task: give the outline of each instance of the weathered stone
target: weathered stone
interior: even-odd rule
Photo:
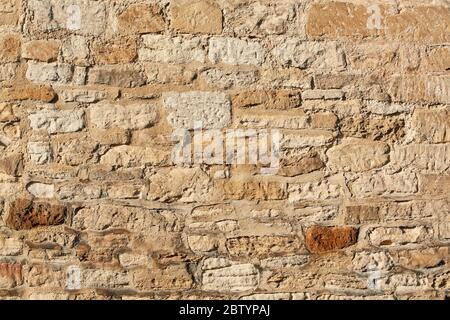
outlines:
[[[450,172],[450,38],[448,0],[371,1],[367,0],[169,0],[115,1],[99,0],[0,0],[0,299],[300,299],[305,300],[444,299],[449,297]]]
[[[280,164],[280,168],[277,175],[292,177],[312,172],[320,169],[324,167],[325,165],[318,154],[314,152],[296,154],[294,151],[293,153],[282,157]]]
[[[0,63],[15,62],[20,58],[21,46],[21,41],[17,34],[3,34],[0,38]]]
[[[403,273],[401,274],[395,274],[388,276],[374,279],[372,286],[377,289],[381,291],[395,291],[396,293],[415,292],[425,292],[431,288],[431,285],[429,281],[425,276],[421,274],[411,273]]]
[[[324,90],[317,89],[315,90],[307,90],[303,92],[302,93],[302,99],[305,100],[330,100],[341,99],[345,96],[344,95],[342,91],[338,89]]]
[[[258,36],[278,34],[283,34],[291,31],[298,34],[298,28],[296,28],[296,22],[295,18],[297,13],[295,1],[290,1],[278,2],[267,1],[259,2],[248,2],[243,5],[239,2],[227,2],[225,14],[227,19],[227,25],[229,25],[232,32],[240,36]]]
[[[221,63],[233,65],[259,65],[265,60],[265,50],[258,42],[252,41],[248,41],[235,38],[230,38],[212,37],[209,42],[209,48],[208,57],[211,62],[216,63]]]
[[[391,270],[394,266],[394,261],[392,257],[389,253],[383,251],[375,252],[368,252],[362,251],[364,252],[357,252],[354,257],[352,261],[353,267],[355,271],[362,272],[378,272],[387,271]]]
[[[376,222],[380,220],[379,208],[373,204],[373,206],[367,205],[350,205],[345,207],[345,211],[344,222],[351,224],[359,224],[369,222]]]
[[[432,43],[445,43],[450,41],[450,14],[447,6],[418,6],[413,8],[406,8],[397,15],[389,16],[386,17],[386,33],[389,38],[406,41]]]
[[[96,151],[99,147],[98,143],[85,136],[73,136],[68,139],[63,136],[55,138],[52,146],[53,152],[53,158],[54,162],[60,163],[65,165],[76,166],[89,163],[96,162],[98,158],[97,152]]]
[[[234,200],[271,200],[284,199],[287,197],[286,188],[286,184],[282,183],[274,182],[243,181],[235,181],[231,180],[227,181],[223,184],[224,197],[225,199]]]
[[[27,186],[28,193],[29,192],[34,196],[40,198],[53,198],[54,194],[54,185],[50,184],[36,183],[32,183]]]
[[[143,129],[155,123],[157,119],[157,113],[156,106],[149,104],[141,104],[121,105],[105,103],[99,103],[92,106],[89,111],[90,113],[90,121],[93,126],[102,129],[116,128],[127,129]]]
[[[0,13],[1,11],[0,20],[0,26],[15,26],[17,23],[19,19],[18,11],[19,7],[19,5],[18,1],[14,0],[1,0],[0,3]]]
[[[343,193],[343,187],[338,183],[325,180],[324,181],[314,182],[309,182],[294,184],[289,184],[288,190],[289,196],[289,201],[294,202],[302,200],[332,199],[340,197]]]
[[[330,112],[324,112],[320,113],[317,113],[311,116],[311,125],[313,128],[328,129],[333,129],[336,127],[337,121],[338,120],[335,114]]]
[[[234,87],[244,87],[249,86],[253,84],[257,81],[258,77],[258,72],[254,70],[244,71],[245,70],[232,71],[224,70],[216,68],[211,68],[203,72],[202,75],[205,79],[208,85],[224,89],[228,89]]]
[[[369,232],[368,236],[370,243],[376,246],[397,246],[411,244],[426,241],[431,239],[433,233],[431,229],[427,227],[421,226],[417,226],[415,227],[379,227],[375,228]]]
[[[333,170],[340,171],[347,171],[358,172],[367,171],[372,169],[381,167],[389,161],[389,146],[385,143],[360,140],[348,140],[332,148],[327,151],[328,164]]]
[[[157,33],[162,32],[165,28],[165,22],[161,13],[161,9],[157,5],[137,4],[132,4],[125,9],[118,17],[118,23],[120,32],[126,34],[134,34]]]
[[[262,112],[255,112],[252,110],[236,110],[234,113],[235,121],[239,122],[239,125],[250,129],[259,128],[275,128],[298,129],[303,129],[308,127],[308,122],[309,118],[307,114],[302,110],[292,110],[292,112],[281,113],[281,115],[278,111]]]
[[[450,48],[446,47],[435,47],[437,48],[432,48],[428,53],[425,62],[427,70],[432,71],[439,72],[443,72],[450,69]]]
[[[414,194],[418,189],[418,184],[416,175],[411,173],[403,172],[405,173],[389,174],[376,173],[372,176],[368,175],[362,176],[352,183],[350,185],[350,189],[353,194],[358,197],[381,195],[390,195],[392,196]]]
[[[17,230],[26,230],[41,226],[45,226],[58,225],[64,223],[66,212],[66,207],[60,204],[43,202],[36,202],[26,199],[19,199],[9,204],[9,213],[5,224],[11,228]]]
[[[166,151],[166,152],[149,147],[129,146],[118,146],[111,149],[107,152],[101,158],[101,163],[113,166],[117,166],[130,167],[139,166],[148,164],[155,165],[159,165],[164,164],[169,162],[170,150]]]
[[[88,66],[90,63],[90,56],[89,58],[90,53],[88,45],[86,38],[78,35],[74,35],[69,37],[63,42],[62,49],[62,56],[65,62],[68,63],[75,64],[73,65]]]
[[[60,46],[60,42],[56,40],[34,40],[27,42],[23,45],[22,50],[22,56],[27,59],[30,59],[45,62],[52,62],[57,60],[59,52]]]
[[[193,91],[193,92],[180,93],[172,92],[163,94],[164,106],[168,113],[167,121],[175,128],[180,128],[193,129],[196,121],[201,121],[202,127],[206,129],[217,128],[222,128],[229,124],[231,117],[231,108],[229,98],[225,93],[213,92],[206,92]]]
[[[450,113],[445,109],[430,110],[422,109],[416,109],[414,112],[411,125],[412,134],[418,142],[424,142],[435,143],[450,142]]]
[[[290,300],[290,293],[281,293],[265,294],[261,293],[263,294],[254,294],[247,296],[241,297],[240,300]]]
[[[251,264],[240,264],[230,265],[224,264],[226,266],[205,270],[202,275],[202,289],[208,291],[240,292],[251,290],[256,288],[259,278],[259,271]]]
[[[339,121],[339,128],[344,137],[367,138],[374,140],[387,141],[392,141],[394,142],[401,139],[405,134],[405,122],[402,118],[396,117],[369,117],[361,115],[353,115],[350,117],[346,117]]]
[[[21,175],[23,168],[23,158],[22,154],[16,153],[15,154],[9,155],[0,159],[0,172],[3,172],[8,175],[15,176]]]
[[[2,103],[0,103],[0,122],[11,122],[16,121],[19,119],[14,115],[14,111],[13,109],[14,105],[10,104]]]
[[[197,202],[207,198],[211,188],[208,176],[201,170],[197,168],[173,168],[175,169],[162,170],[149,178],[149,189],[147,197],[150,200],[166,202],[172,202],[176,201],[181,202]]]
[[[450,188],[450,175],[434,174],[425,174],[420,177],[419,189],[422,194],[441,196],[445,195],[449,192]]]
[[[230,238],[226,240],[226,246],[230,255],[236,257],[257,257],[259,258],[274,255],[283,255],[296,253],[301,250],[302,245],[297,237],[287,236],[253,236],[247,237]]]
[[[446,75],[438,76],[431,75],[429,76],[395,76],[391,78],[389,82],[386,83],[386,89],[395,103],[396,102],[424,102],[449,103],[450,99],[450,77]]]
[[[352,84],[354,79],[356,76],[352,75],[342,74],[318,74],[320,75],[315,75],[314,79],[314,83],[317,88],[320,89],[341,89],[347,85]]]
[[[133,65],[112,65],[110,66],[101,66],[90,69],[88,77],[88,82],[94,84],[101,84],[119,87],[133,87],[140,86],[144,85],[146,81],[141,72],[139,68]]]
[[[434,212],[445,212],[447,209],[447,202],[444,200],[436,200],[431,202],[425,201],[410,201],[390,202],[382,203],[378,205],[379,211],[381,217],[388,221],[401,220],[415,220],[428,218],[434,215]]]
[[[58,110],[50,108],[46,108],[30,113],[28,117],[30,121],[30,124],[33,130],[46,130],[50,134],[60,133],[75,132],[81,130],[84,126],[84,122],[83,118],[84,112],[81,110]]]
[[[303,69],[312,67],[319,70],[332,68],[338,70],[345,66],[345,58],[338,48],[336,44],[333,43],[325,44],[321,42],[306,42],[299,39],[289,39],[282,42],[275,47],[272,51],[272,55],[275,61],[280,65],[286,67],[295,67]]]
[[[306,232],[306,245],[309,251],[315,253],[320,253],[324,252],[337,250],[345,248],[350,246],[356,243],[358,238],[358,229],[350,227],[328,227],[314,226],[309,228]]]
[[[281,143],[281,147],[289,149],[290,148],[297,148],[311,146],[322,146],[332,142],[334,139],[334,135],[331,131],[319,130],[301,130],[294,132],[286,132],[283,136]]]
[[[88,0],[48,0],[44,1],[38,0],[31,0],[28,5],[31,19],[27,26],[30,31],[34,33],[39,32],[49,32],[63,30],[65,29],[74,31],[79,34],[86,35],[92,35],[96,36],[100,35],[105,31],[106,25],[106,5],[102,2],[92,2]],[[70,17],[70,12],[68,12],[70,5],[75,5],[82,14],[78,24],[76,20],[67,22]],[[72,9],[71,13],[78,12]]]
[[[286,110],[296,108],[301,105],[301,98],[300,91],[290,90],[281,90],[279,91],[256,91],[242,92],[232,97],[232,103],[233,107],[243,108],[262,107],[266,109]]]
[[[145,266],[148,262],[148,259],[146,255],[142,254],[137,254],[131,253],[125,252],[127,253],[121,253],[119,256],[119,261],[121,265],[125,268],[132,268],[141,266]]]
[[[87,288],[105,288],[114,287],[118,288],[123,287],[129,284],[129,280],[127,274],[123,272],[119,272],[110,270],[94,269],[83,269],[81,273],[80,286]]]
[[[23,284],[22,265],[18,263],[0,263],[0,289],[10,289],[19,286]]]
[[[5,256],[14,256],[19,255],[22,253],[23,245],[20,239],[10,237],[6,237],[0,234],[0,255]]]
[[[106,44],[99,41],[94,43],[92,49],[92,53],[93,57],[97,64],[116,64],[133,62],[137,57],[137,46],[136,39],[130,38],[120,38]]]
[[[283,268],[291,268],[302,267],[306,265],[309,261],[310,260],[308,255],[290,255],[292,256],[279,257],[269,258],[261,260],[260,265],[262,268],[266,268],[275,270]]]
[[[301,202],[294,205],[294,209],[292,215],[295,219],[302,222],[315,223],[319,222],[332,221],[336,219],[339,213],[339,207],[332,205],[317,205],[309,203],[301,203]]]
[[[189,248],[193,251],[197,253],[201,253],[210,252],[216,250],[218,246],[218,244],[214,236],[206,235],[190,235],[189,237],[188,235],[188,240]]]
[[[148,61],[162,63],[182,63],[197,62],[204,63],[206,54],[202,47],[202,40],[196,37],[190,38],[179,36],[175,37],[171,37],[164,35],[145,35],[142,37],[143,45],[139,51],[139,59],[143,61]]]
[[[222,31],[222,11],[214,1],[206,0],[197,0],[193,2],[188,0],[178,0],[171,3],[170,11],[171,13],[171,27],[178,32],[189,33],[220,34]]]
[[[71,90],[65,90],[58,96],[65,102],[70,102],[89,103],[93,103],[107,98],[108,94],[106,91],[97,90],[79,89],[75,89]]]
[[[306,27],[306,31],[307,35],[314,38],[319,37],[324,37],[333,39],[337,39],[343,37],[354,37],[363,38],[375,34],[376,30],[372,30],[368,28],[368,24],[370,12],[366,6],[343,2],[332,2],[320,4],[315,4],[311,6],[307,13],[308,15]]]
[[[153,268],[149,270],[147,269],[139,269],[133,273],[133,283],[136,288],[142,291],[146,291],[158,289],[161,290],[169,290],[182,289],[186,290],[191,288],[193,284],[193,281],[191,276],[184,265],[173,265],[165,268],[166,269]]]
[[[195,80],[197,76],[197,72],[196,68],[189,68],[188,66],[178,65],[155,64],[149,63],[144,64],[145,69],[145,73],[149,84],[164,84],[185,85],[190,84]]]
[[[47,163],[51,161],[52,152],[50,146],[51,145],[47,142],[29,142],[27,146],[27,151],[29,155],[32,162],[39,165]]]
[[[434,248],[403,251],[399,253],[399,265],[409,269],[424,269],[433,268],[445,265],[448,263],[449,249],[445,247],[439,248]]]
[[[73,72],[71,66],[65,64],[51,63],[32,62],[28,62],[28,67],[26,75],[27,79],[34,82],[45,82],[62,83],[62,84],[70,82],[72,78]]]
[[[393,164],[401,167],[412,166],[421,170],[438,171],[446,170],[450,164],[450,145],[447,144],[439,145],[419,144],[421,145],[412,145],[396,147],[392,152],[390,157]]]
[[[380,115],[392,115],[398,113],[407,112],[411,108],[407,105],[375,101],[372,100],[367,102],[367,109],[372,113]]]
[[[0,81],[8,81],[12,80],[16,77],[17,65],[16,63],[8,63],[6,64],[1,64],[0,67]]]

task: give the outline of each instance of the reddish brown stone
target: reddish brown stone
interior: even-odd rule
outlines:
[[[130,6],[118,17],[119,29],[122,33],[127,34],[133,34],[156,33],[163,31],[165,28],[165,22],[161,14],[161,9],[156,5],[136,4]]]
[[[35,227],[44,226],[58,225],[63,223],[66,215],[66,207],[60,204],[55,204],[43,202],[34,202],[28,199],[18,199],[9,205],[9,214],[6,223],[10,228],[17,230],[24,230],[31,229]]]
[[[17,86],[9,88],[0,89],[0,101],[11,101],[18,100],[16,101],[30,100],[48,102],[50,102],[57,96],[52,88],[48,86],[43,85],[41,86]]]
[[[344,248],[352,245],[357,242],[358,234],[358,229],[350,227],[334,227],[312,226],[307,230],[306,237],[306,245],[309,251],[314,253],[318,253],[336,250]]]

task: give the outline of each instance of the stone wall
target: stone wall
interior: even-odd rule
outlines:
[[[115,0],[0,0],[0,299],[174,299],[449,299],[450,189],[450,15],[449,0]],[[243,142],[269,134],[269,150],[278,157],[276,170],[261,161],[242,163],[211,158],[187,144],[190,162],[175,162],[174,153],[180,146],[173,133],[191,138],[204,131],[222,136],[228,132],[244,134]],[[263,146],[246,155],[260,156]],[[281,135],[276,146],[274,133]]]

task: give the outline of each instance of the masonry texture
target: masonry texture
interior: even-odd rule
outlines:
[[[0,0],[0,299],[450,299],[450,2],[446,0],[154,0]],[[172,153],[178,142],[173,140],[173,131],[183,129],[193,130],[199,120],[205,129],[277,129],[281,134],[279,170],[274,174],[262,174],[262,164],[174,163]]]

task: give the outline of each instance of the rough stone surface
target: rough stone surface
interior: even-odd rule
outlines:
[[[258,270],[251,264],[235,264],[232,265],[205,270],[202,275],[203,290],[209,291],[238,292],[248,291],[256,288],[259,278]]]
[[[382,227],[376,228],[369,233],[369,239],[372,244],[376,246],[389,246],[402,245],[430,240],[432,236],[432,232],[429,228],[422,226],[416,227]]]
[[[389,147],[384,143],[368,141],[357,141],[345,141],[341,144],[328,150],[327,155],[330,167],[338,171],[350,171],[359,172],[381,167],[389,161]]]
[[[57,110],[50,108],[45,108],[35,112],[30,113],[28,117],[30,121],[30,125],[33,130],[46,130],[49,134],[62,133],[73,132],[78,131],[84,127],[83,110]]]
[[[88,82],[93,84],[108,85],[118,87],[130,87],[141,86],[145,83],[145,79],[141,73],[139,68],[133,65],[113,65],[111,66],[101,66],[90,69],[88,77]]]
[[[208,57],[214,63],[221,63],[235,65],[259,65],[264,61],[265,55],[265,50],[260,44],[254,41],[249,41],[233,38],[223,38],[215,37],[210,39]]]
[[[170,37],[163,35],[145,35],[143,38],[143,46],[139,51],[139,60],[164,63],[176,63],[205,62],[205,52],[202,46],[202,40],[196,37],[192,38],[188,38],[180,36],[174,37]]]
[[[157,119],[157,113],[155,105],[145,104],[134,104],[125,106],[119,105],[112,105],[105,103],[100,103],[92,106],[90,110],[90,120],[91,124],[100,129],[118,128],[127,129],[142,129],[147,127],[154,123]]]
[[[66,209],[64,205],[42,202],[34,202],[27,199],[19,199],[11,203],[8,212],[8,216],[6,222],[8,226],[15,230],[24,230],[42,226],[49,226],[62,224],[64,221],[66,213]]]
[[[222,11],[214,1],[204,0],[189,1],[185,0],[176,0],[171,5],[171,27],[175,30],[184,33],[195,33],[216,34],[220,34],[222,30]]]
[[[198,121],[202,122],[202,127],[208,129],[223,128],[228,125],[231,119],[231,110],[229,98],[226,94],[218,92],[189,92],[185,93],[166,93],[163,98],[164,106],[168,114],[167,121],[175,128],[185,128],[190,129],[194,128],[195,122]]]
[[[164,19],[161,14],[161,9],[156,5],[135,4],[129,6],[118,16],[118,20],[119,30],[123,33],[127,34],[132,33],[142,34],[149,33],[155,33],[162,32],[165,28],[165,23]]]
[[[450,4],[448,0],[126,0],[0,0],[0,299],[133,300],[215,299],[226,300],[282,299],[290,300],[449,299],[450,183]]]

